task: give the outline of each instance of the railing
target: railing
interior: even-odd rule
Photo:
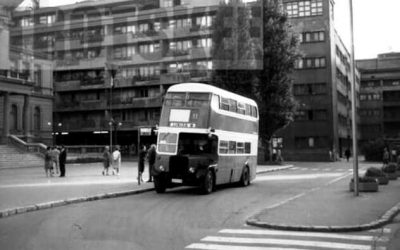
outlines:
[[[28,143],[22,140],[16,136],[12,135],[11,134],[8,138],[8,143],[16,147],[25,152],[35,153],[41,156],[42,157],[44,157],[46,150],[46,145],[45,145],[41,143]]]

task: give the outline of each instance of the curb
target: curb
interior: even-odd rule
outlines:
[[[294,167],[294,165],[286,165],[278,167],[272,169],[260,171],[257,171],[257,174],[261,174],[266,173],[279,171],[289,169]]]
[[[18,214],[21,214],[29,212],[41,210],[58,207],[72,204],[76,204],[85,202],[105,199],[114,198],[131,195],[143,193],[153,191],[155,188],[145,188],[138,190],[131,190],[119,192],[110,193],[94,195],[94,196],[83,197],[71,198],[63,200],[54,201],[48,202],[22,207],[13,208],[1,211],[0,212],[0,218],[3,218]]]
[[[63,200],[54,201],[36,204],[23,207],[18,207],[4,210],[0,211],[0,219],[14,215],[19,214],[46,209],[74,204],[105,199],[113,198],[131,195],[143,193],[152,191],[156,190],[153,188],[144,188],[146,189],[135,190],[131,190],[118,192],[101,194],[85,197],[70,198]],[[259,171],[257,174],[267,173],[269,172],[273,172],[286,169],[293,167],[293,165],[288,165],[286,166],[278,167],[263,171]]]
[[[253,216],[246,220],[246,224],[249,225],[263,228],[279,230],[292,231],[297,231],[320,232],[351,232],[362,231],[380,228],[381,227],[392,222],[395,217],[400,213],[400,203],[399,203],[393,207],[386,212],[381,218],[366,224],[350,226],[314,226],[296,225],[278,224],[274,224],[262,221],[258,218],[265,210]]]

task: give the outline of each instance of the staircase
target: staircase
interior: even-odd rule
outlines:
[[[11,145],[0,145],[0,169],[8,168],[31,167],[43,167],[44,165],[44,159],[34,153],[32,153],[24,152],[16,148]]]

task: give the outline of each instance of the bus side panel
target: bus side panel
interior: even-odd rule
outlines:
[[[232,157],[224,156],[218,156],[218,170],[216,174],[216,185],[228,183],[229,181],[230,176],[230,172],[232,168],[231,166],[233,163]]]
[[[213,110],[211,110],[210,115],[210,127],[215,128],[223,128],[223,130],[227,131],[238,132],[243,133],[258,134],[258,122],[242,119],[241,119],[234,117],[223,115],[217,113]]]
[[[225,155],[220,155],[218,158],[218,167],[217,180],[217,184],[224,184],[232,182],[239,182],[241,177],[243,168],[247,160],[248,163],[252,181],[256,176],[257,156],[249,156],[243,155],[245,156]]]

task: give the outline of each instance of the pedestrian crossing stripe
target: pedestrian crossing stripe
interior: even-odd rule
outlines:
[[[360,234],[350,234],[310,232],[285,231],[262,229],[223,229],[218,232],[218,236],[207,236],[201,239],[200,242],[187,245],[186,249],[221,250],[303,250],[306,248],[337,249],[344,250],[386,250],[385,244],[389,241],[387,235],[391,233],[390,228],[381,228],[383,229],[370,230]],[[294,237],[304,237],[297,239]],[[341,241],[336,243],[334,240]],[[286,239],[282,237],[288,237]]]
[[[239,234],[262,235],[279,236],[283,235],[287,236],[310,237],[322,238],[339,239],[351,240],[364,241],[371,241],[376,240],[382,242],[387,242],[389,238],[385,237],[377,237],[369,235],[353,235],[333,233],[329,233],[307,232],[283,231],[273,230],[259,230],[237,229],[223,229],[218,233],[231,234]]]
[[[185,248],[195,249],[208,250],[307,250],[303,248],[292,248],[282,247],[284,248],[278,247],[267,247],[261,246],[263,247],[257,246],[245,246],[231,245],[211,244],[199,243],[196,243],[192,244]],[[379,247],[375,248],[369,248],[372,250],[386,250],[386,248],[384,247]],[[354,250],[356,249],[351,249]]]
[[[192,244],[185,248],[193,249],[212,250],[303,250],[305,249],[293,248],[288,248],[272,247],[268,247],[248,246],[244,246],[230,245],[210,244],[199,243],[196,243]]]
[[[298,240],[286,239],[261,238],[228,237],[212,236],[208,236],[200,240],[203,241],[218,243],[224,243],[247,244],[264,244],[279,245],[292,246],[315,247],[340,249],[343,250],[348,249],[355,250],[353,249],[362,250],[371,250],[371,246],[368,245],[341,243],[321,241]]]

